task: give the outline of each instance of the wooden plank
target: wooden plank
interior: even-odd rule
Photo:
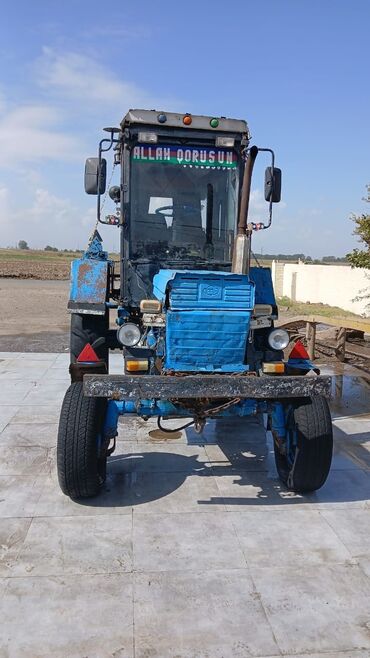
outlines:
[[[337,340],[335,350],[335,354],[340,361],[343,362],[345,361],[346,341],[346,329],[345,327],[341,327],[337,335]]]
[[[344,327],[344,328],[362,331],[366,333],[370,333],[370,319],[366,318],[336,317],[332,318],[318,315],[309,315],[305,316],[297,316],[290,318],[278,320],[274,323],[276,327],[281,327],[288,326],[291,324],[300,324],[303,326],[307,322],[332,326],[339,328]]]
[[[352,342],[346,341],[345,345],[345,349],[346,353],[365,359],[370,359],[370,346],[366,347]],[[335,349],[336,345],[336,341],[326,338],[324,342],[317,337],[316,340],[316,345],[320,345],[323,347],[329,347]]]
[[[315,352],[316,330],[316,324],[311,322],[307,322],[306,329],[307,343],[308,353],[311,361],[315,360]]]

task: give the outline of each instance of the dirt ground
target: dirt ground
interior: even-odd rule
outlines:
[[[69,281],[50,280],[46,281],[31,279],[20,279],[0,278],[0,351],[62,352],[68,350],[69,342],[69,325],[70,319],[66,309],[69,293]]]

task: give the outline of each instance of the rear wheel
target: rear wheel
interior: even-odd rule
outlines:
[[[75,363],[80,353],[87,343],[93,344],[98,338],[107,337],[109,326],[109,310],[103,315],[75,314],[71,314],[70,340],[70,359],[71,363]],[[97,356],[106,363],[108,369],[109,350],[105,343],[95,349]]]
[[[66,393],[61,410],[58,434],[57,453],[57,466],[59,483],[63,493],[74,499],[90,497],[97,494],[105,479],[107,455],[106,447],[102,443],[102,432],[107,404],[107,400],[103,398],[91,398],[83,396],[83,385],[80,381],[71,384]]]
[[[302,493],[317,490],[325,483],[330,470],[333,446],[332,423],[329,407],[326,399],[320,396],[316,396],[285,407],[287,440],[284,446],[279,446],[274,439],[275,462],[279,476],[289,489]]]

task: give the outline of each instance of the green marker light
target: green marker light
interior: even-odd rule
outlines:
[[[219,120],[216,118],[212,118],[210,121],[210,126],[213,128],[217,128],[219,124]]]

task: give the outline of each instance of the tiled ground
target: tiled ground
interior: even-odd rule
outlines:
[[[0,657],[42,658],[221,658],[236,657],[365,658],[370,656],[370,444],[369,389],[353,377],[344,378],[344,398],[332,400],[337,451],[328,483],[317,493],[303,498],[286,491],[277,479],[272,457],[270,436],[266,436],[261,419],[210,422],[201,438],[190,429],[163,441],[154,430],[155,424],[129,419],[121,423],[117,451],[110,459],[107,484],[99,497],[79,505],[64,497],[58,489],[55,467],[55,447],[59,408],[68,382],[67,355],[0,353]],[[120,357],[113,356],[112,363],[118,371]]]

